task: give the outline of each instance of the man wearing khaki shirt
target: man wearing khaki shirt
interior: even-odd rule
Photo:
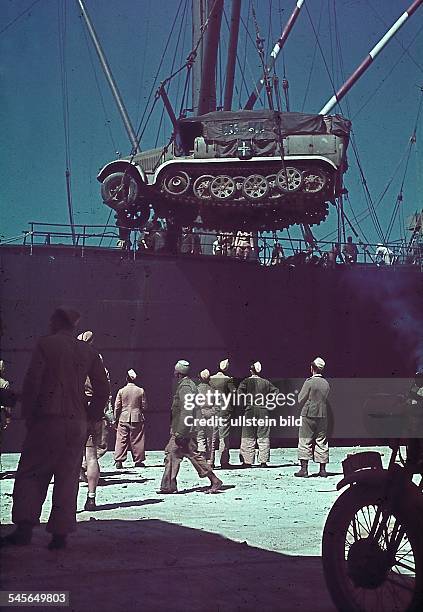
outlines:
[[[299,432],[298,455],[302,468],[294,475],[298,477],[308,477],[308,461],[313,459],[320,464],[319,476],[327,477],[326,466],[329,460],[329,450],[327,437],[328,397],[330,389],[328,381],[324,379],[322,374],[325,366],[325,361],[318,356],[311,364],[311,372],[312,376],[305,381],[298,397],[298,401],[301,408],[301,416],[302,422]]]
[[[127,384],[118,391],[115,402],[115,416],[117,424],[117,431],[114,457],[116,466],[120,470],[127,457],[128,450],[130,450],[133,458],[135,467],[144,467],[145,453],[145,418],[144,414],[147,408],[147,404],[146,395],[144,389],[136,384],[137,380],[137,373],[131,368],[127,373]]]

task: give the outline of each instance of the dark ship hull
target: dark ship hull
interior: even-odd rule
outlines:
[[[420,270],[416,267],[380,268],[370,266],[329,269],[314,267],[263,267],[254,262],[231,261],[224,258],[143,255],[134,260],[130,254],[104,249],[86,249],[82,258],[72,247],[34,247],[32,256],[28,247],[2,247],[0,252],[2,276],[2,356],[8,365],[8,377],[19,388],[36,338],[46,333],[49,315],[60,304],[72,305],[83,314],[82,327],[95,331],[96,343],[110,372],[113,392],[123,383],[127,368],[132,367],[139,371],[149,395],[148,448],[163,448],[168,433],[173,364],[180,358],[191,360],[195,372],[206,367],[213,371],[221,358],[230,355],[233,366],[232,372],[235,377],[245,377],[249,358],[261,359],[266,376],[278,379],[306,377],[309,361],[318,354],[326,356],[329,377],[409,377],[414,369],[418,339],[414,322],[422,319],[423,301]],[[14,425],[5,438],[5,450],[16,449],[23,430]]]

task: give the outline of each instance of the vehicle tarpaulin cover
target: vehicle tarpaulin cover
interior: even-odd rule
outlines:
[[[279,112],[267,110],[259,111],[245,111],[231,112],[227,111],[213,112],[200,116],[180,120],[181,126],[185,123],[201,123],[203,135],[206,140],[217,141],[222,143],[239,139],[270,140],[277,139],[279,133],[283,136],[298,134],[323,134],[328,132],[323,116],[314,114]],[[348,134],[350,122],[337,115],[336,120],[336,128],[344,135]]]

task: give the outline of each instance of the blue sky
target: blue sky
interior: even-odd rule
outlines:
[[[3,0],[0,33],[0,69],[1,79],[0,116],[2,127],[2,164],[0,234],[6,239],[20,235],[30,220],[66,224],[68,220],[65,175],[66,164],[61,65],[65,67],[68,98],[69,147],[75,223],[104,224],[110,211],[102,204],[96,174],[101,166],[115,157],[118,150],[123,156],[129,153],[129,143],[91,44],[87,37],[74,0]],[[387,226],[404,176],[405,156],[416,119],[423,80],[423,8],[419,8],[341,104],[342,113],[351,118],[361,162],[371,195],[376,204],[388,181],[393,181],[377,209],[382,228]],[[317,113],[333,92],[331,81],[338,87],[398,17],[411,4],[411,0],[307,0],[277,66],[278,75],[288,77],[291,109]],[[185,8],[184,0],[85,0],[133,123],[138,128],[178,7]],[[422,130],[420,124],[410,158],[404,189],[403,207],[405,218],[422,206],[423,179]],[[295,4],[294,0],[255,0],[258,24],[266,45],[273,44]],[[179,69],[191,47],[190,21],[179,13],[172,38],[159,73],[159,81],[167,77],[173,66]],[[240,63],[245,64],[245,77],[249,90],[260,73],[260,63],[257,54],[242,25],[239,46]],[[354,211],[358,213],[366,208],[359,172],[351,149],[350,168],[345,179]],[[162,106],[158,103],[141,144],[143,149],[154,146],[159,131],[159,145],[170,135],[170,126],[166,119],[159,130]],[[336,225],[336,216],[333,210],[328,221],[314,231],[319,238],[327,235]],[[378,242],[378,236],[371,219],[367,218],[361,224],[369,242]],[[170,98],[179,100],[184,82],[175,78],[171,85]],[[254,38],[249,0],[244,0],[243,18]],[[245,103],[247,96],[244,88],[234,99]],[[227,49],[224,42],[221,52],[223,66]],[[63,45],[58,32],[66,25]],[[391,237],[399,238],[399,228],[396,224]],[[319,48],[310,22],[319,33]],[[230,3],[226,0],[226,12],[230,16]],[[327,74],[321,51],[331,76]],[[222,29],[225,38],[227,30],[224,22]]]

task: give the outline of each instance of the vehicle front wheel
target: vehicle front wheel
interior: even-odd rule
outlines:
[[[129,174],[124,172],[116,172],[107,176],[102,183],[101,188],[101,194],[105,204],[115,210],[119,211],[123,211],[135,203],[141,192],[141,186],[137,180]]]

